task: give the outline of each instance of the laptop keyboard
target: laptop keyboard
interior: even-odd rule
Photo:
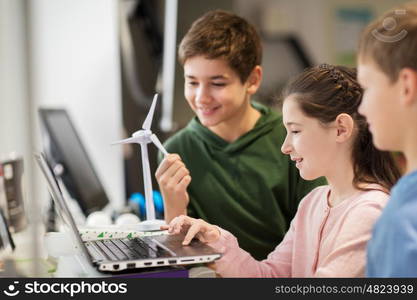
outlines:
[[[163,257],[168,257],[173,256],[155,243],[150,242],[149,245],[139,238],[134,238],[132,239],[126,238],[122,239],[102,240],[90,242],[93,244],[103,252],[112,261],[141,259]]]

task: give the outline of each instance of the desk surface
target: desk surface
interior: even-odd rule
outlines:
[[[0,276],[7,277],[51,277],[51,272],[53,272],[55,268],[53,263],[47,260],[47,252],[43,242],[44,231],[43,228],[39,228],[39,233],[37,238],[34,238],[34,230],[29,226],[21,232],[13,233],[12,236],[15,244],[15,248],[13,252],[9,251],[2,255],[1,260],[4,265],[0,274]]]

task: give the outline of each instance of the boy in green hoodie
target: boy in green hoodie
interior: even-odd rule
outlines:
[[[221,226],[234,234],[238,239],[239,245],[257,259],[264,259],[283,238],[296,211],[299,201],[316,186],[325,184],[323,179],[307,182],[300,178],[298,171],[289,157],[281,153],[280,148],[285,138],[286,134],[281,115],[262,105],[251,101],[251,97],[255,94],[260,85],[262,77],[262,46],[258,35],[253,26],[239,16],[223,11],[216,10],[207,13],[194,22],[179,46],[179,59],[184,69],[185,85],[184,89],[185,97],[196,115],[187,126],[169,139],[164,145],[170,154],[166,156],[156,171],[156,177],[165,202],[165,218],[168,223],[175,217],[184,214]]]

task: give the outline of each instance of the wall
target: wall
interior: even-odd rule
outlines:
[[[14,153],[24,159],[24,180],[23,184],[26,188],[25,207],[30,212],[36,209],[32,198],[28,200],[28,195],[33,195],[33,182],[32,178],[33,164],[31,146],[32,141],[31,136],[31,123],[28,84],[27,46],[26,29],[26,24],[24,14],[25,8],[25,4],[23,0],[0,0],[0,160],[6,159],[10,158],[10,154]],[[29,217],[31,221],[34,221],[35,215],[31,214]]]
[[[26,35],[25,37],[24,5],[23,1],[15,0],[1,0],[0,3],[0,121],[0,159],[6,157],[10,152],[15,152],[21,155],[27,160],[30,158],[30,127],[29,108],[27,84]],[[30,164],[26,167],[28,175],[30,173]]]
[[[34,110],[41,106],[66,108],[72,118],[100,179],[104,186],[109,197],[117,206],[122,204],[124,200],[122,158],[122,148],[109,145],[122,137],[121,120],[120,75],[117,29],[117,2],[113,0],[87,0],[83,1],[63,0],[37,0],[29,2],[30,66],[31,72],[30,81],[32,100]],[[37,148],[40,144],[37,116],[35,116],[36,137],[35,144]]]
[[[408,1],[404,0],[318,0],[311,1],[305,0],[260,0],[256,1],[234,0],[234,11],[250,20],[257,28],[266,32],[288,32],[297,34],[300,38],[302,43],[305,47],[308,54],[310,54],[315,63],[320,63],[324,62],[333,63],[337,63],[337,58],[336,51],[339,46],[337,37],[339,28],[335,22],[335,13],[338,8],[351,8],[355,9],[359,8],[369,9],[374,17],[378,16],[387,10]],[[355,32],[351,32],[355,34],[348,37],[349,41],[355,46],[357,42],[358,36]]]

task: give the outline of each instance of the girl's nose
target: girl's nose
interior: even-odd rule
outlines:
[[[282,154],[283,153],[287,155],[289,155],[291,153],[292,149],[292,147],[289,141],[288,140],[288,136],[287,136],[284,141],[281,147]]]

